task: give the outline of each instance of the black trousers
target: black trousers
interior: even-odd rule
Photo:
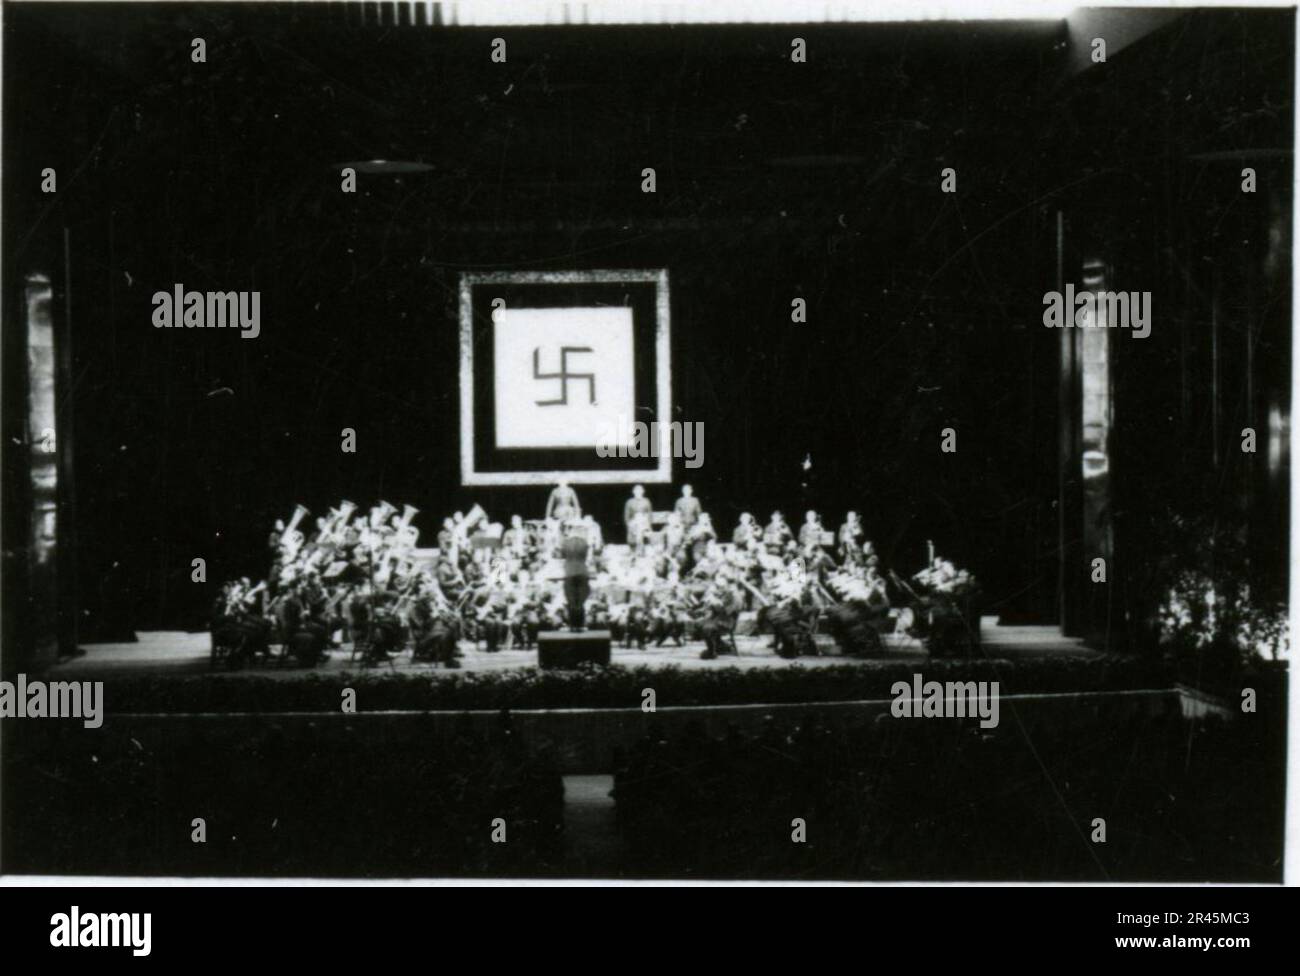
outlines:
[[[564,586],[568,612],[569,624],[572,629],[579,630],[583,629],[585,625],[585,604],[590,592],[589,578],[585,575],[565,577]]]

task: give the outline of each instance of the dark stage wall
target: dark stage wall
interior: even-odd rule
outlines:
[[[920,566],[926,540],[983,579],[991,607],[1021,621],[1057,619],[1058,334],[1041,327],[1042,293],[1055,285],[1057,210],[1079,208],[1080,150],[1108,123],[1073,111],[1058,27],[891,26],[800,30],[814,53],[806,66],[789,63],[789,29],[510,30],[508,64],[489,63],[490,31],[381,30],[214,7],[208,10],[88,12],[76,31],[45,10],[8,10],[6,71],[25,79],[19,93],[6,84],[6,202],[9,268],[57,267],[64,226],[70,242],[78,575],[84,641],[124,627],[200,626],[220,579],[265,572],[267,530],[301,501],[318,514],[341,499],[417,504],[427,540],[443,515],[479,501],[496,517],[540,514],[544,490],[459,487],[456,282],[461,271],[667,267],[672,282],[674,419],[705,424],[705,465],[649,492],[665,505],[686,480],[728,531],[739,512],[858,511],[886,561],[909,572]],[[260,289],[262,336],[152,329],[150,295],[177,282],[197,290]],[[339,164],[374,157],[431,163],[427,174],[361,176],[356,197],[339,193]],[[1135,85],[1103,96],[1156,113],[1183,95]],[[617,524],[625,488],[579,489],[609,530]],[[1240,95],[1252,104],[1280,77],[1289,120],[1290,68],[1278,63]],[[60,168],[56,202],[34,191],[42,165]],[[189,38],[208,37],[209,64],[189,62]],[[190,560],[206,557],[211,584],[190,583]],[[943,427],[959,431],[955,456],[938,451]],[[957,169],[958,194],[938,191],[943,167]],[[640,193],[644,166],[657,168],[658,193]],[[341,428],[357,430],[357,454],[340,452]],[[794,297],[808,300],[807,324],[789,321]],[[1255,25],[1249,41],[1267,45],[1270,26]]]

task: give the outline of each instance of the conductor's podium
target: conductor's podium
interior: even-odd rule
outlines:
[[[607,630],[589,630],[578,632],[563,630],[540,631],[538,638],[538,663],[541,668],[574,669],[585,663],[608,665],[611,659],[611,633]]]

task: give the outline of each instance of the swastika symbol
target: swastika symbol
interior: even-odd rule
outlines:
[[[533,377],[537,380],[559,380],[561,385],[560,397],[556,399],[534,401],[539,406],[568,405],[568,380],[586,380],[589,388],[589,402],[595,405],[595,373],[587,373],[569,372],[568,359],[569,354],[588,353],[594,352],[591,347],[561,346],[560,351],[560,371],[544,373],[540,371],[539,358],[540,347],[535,347],[533,353]]]

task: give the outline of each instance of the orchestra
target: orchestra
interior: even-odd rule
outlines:
[[[824,630],[846,647],[877,647],[891,601],[870,540],[865,542],[859,516],[851,511],[836,534],[825,531],[819,515],[809,510],[796,538],[779,511],[762,527],[746,512],[724,542],[688,485],[669,513],[655,513],[642,485],[636,485],[623,510],[627,545],[606,545],[598,522],[583,513],[573,488],[561,482],[547,499],[546,518],[531,520],[512,514],[508,528],[492,521],[480,505],[443,519],[433,549],[419,549],[418,508],[381,502],[359,517],[357,504],[346,501],[313,521],[302,505],[270,535],[271,573],[255,587],[247,578],[225,584],[213,617],[213,654],[236,666],[261,657],[312,666],[346,643],[364,664],[385,663],[409,647],[413,659],[458,668],[462,641],[488,651],[534,648],[541,630],[590,627],[610,630],[615,642],[643,648],[703,641],[705,660],[736,653],[735,634],[741,613],[757,611],[759,627],[771,631],[774,652],[789,657],[816,652],[811,637],[824,617]]]

